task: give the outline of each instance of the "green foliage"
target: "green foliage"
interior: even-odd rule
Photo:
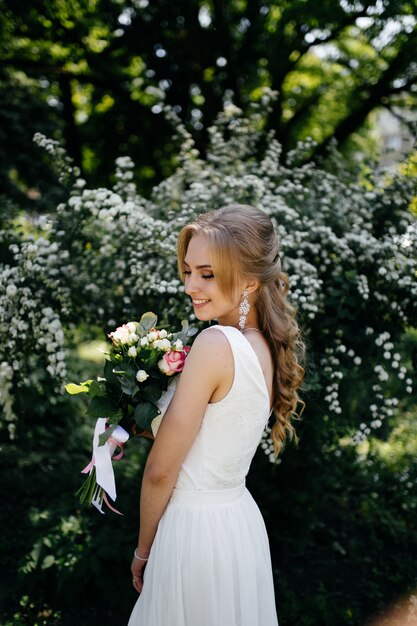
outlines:
[[[149,199],[140,196],[132,181],[133,164],[127,157],[118,158],[113,189],[88,189],[83,179],[76,179],[68,197],[47,220],[48,228],[36,235],[30,230],[13,241],[0,269],[0,386],[4,412],[2,483],[8,497],[1,512],[5,586],[0,591],[3,619],[27,626],[38,623],[55,625],[126,622],[135,598],[127,571],[137,530],[137,496],[140,474],[149,445],[145,440],[129,442],[126,458],[116,469],[123,519],[78,510],[75,494],[81,482],[77,474],[90,456],[91,418],[81,418],[86,409],[85,392],[63,398],[61,385],[69,380],[81,380],[98,401],[102,396],[92,382],[102,371],[102,363],[82,364],[74,347],[82,340],[102,338],[119,323],[136,318],[139,311],[156,310],[166,325],[190,317],[176,273],[175,242],[180,226],[201,212],[235,201],[257,204],[273,218],[280,240],[283,269],[290,275],[290,300],[296,305],[307,346],[306,383],[301,391],[307,407],[299,427],[300,447],[289,446],[277,464],[271,464],[269,436],[265,437],[249,478],[249,486],[263,512],[271,541],[280,624],[359,626],[401,594],[411,592],[415,585],[416,527],[415,398],[412,381],[417,352],[416,335],[412,327],[416,314],[416,258],[415,215],[409,210],[415,193],[415,180],[405,168],[393,178],[369,171],[358,180],[345,170],[341,156],[334,152],[327,171],[304,160],[314,144],[307,142],[288,154],[286,166],[280,161],[281,147],[273,136],[264,132],[264,112],[273,103],[264,91],[262,104],[246,117],[239,108],[228,106],[210,130],[206,155],[201,157],[187,131],[177,123],[183,143],[175,174],[154,188]],[[21,520],[18,528],[9,522],[15,515]]]
[[[142,2],[131,0],[64,3],[60,0],[40,0],[28,7],[28,2],[3,0],[0,21],[0,52],[4,66],[0,80],[0,124],[4,148],[0,155],[0,189],[20,200],[20,205],[51,208],[56,187],[51,184],[51,172],[29,141],[36,130],[62,141],[90,184],[98,186],[108,183],[116,156],[128,153],[136,163],[134,174],[142,192],[149,192],[156,182],[172,174],[175,147],[162,111],[165,104],[174,107],[204,153],[207,143],[207,131],[225,104],[233,102],[247,113],[250,101],[261,101],[264,86],[280,95],[263,122],[275,130],[285,153],[292,149],[298,140],[312,136],[318,143],[313,152],[321,152],[332,137],[341,144],[365,126],[371,112],[381,107],[395,108],[400,115],[415,107],[415,66],[416,42],[415,5],[408,0],[356,2],[301,0],[266,0],[211,2],[205,0]],[[359,143],[362,150],[367,145],[362,138]]]
[[[160,366],[167,351],[171,354],[177,353],[179,360],[178,367],[181,372],[191,338],[196,334],[197,329],[190,326],[187,320],[182,320],[182,331],[168,333],[166,329],[157,329],[158,318],[153,312],[147,312],[141,315],[139,322],[133,321],[124,324],[109,335],[111,342],[105,357],[103,376],[83,382],[78,385],[71,383],[66,385],[65,390],[71,395],[85,393],[89,400],[87,414],[94,418],[106,417],[111,427],[99,436],[100,445],[104,445],[119,423],[132,435],[137,435],[136,425],[144,431],[151,431],[151,421],[161,413],[158,403],[163,393],[167,388],[172,376],[178,372],[175,368],[166,372]]]

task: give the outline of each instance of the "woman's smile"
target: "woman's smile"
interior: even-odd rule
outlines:
[[[201,308],[209,302],[211,301],[208,299],[196,299],[192,298],[192,302],[194,307],[197,308]]]

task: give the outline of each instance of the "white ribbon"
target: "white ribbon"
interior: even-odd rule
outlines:
[[[105,432],[107,422],[106,418],[98,418],[96,424],[93,439],[93,454],[96,470],[96,483],[115,501],[117,497],[115,481],[112,461],[112,457],[116,448],[118,443],[125,443],[129,438],[127,431],[120,426],[116,427],[108,441],[103,445],[99,446],[99,435]]]

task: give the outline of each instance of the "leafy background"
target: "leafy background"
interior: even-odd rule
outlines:
[[[390,604],[402,598],[411,617],[416,595],[416,397],[413,383],[417,366],[415,197],[416,163],[412,154],[388,173],[380,168],[381,146],[376,135],[378,107],[390,108],[407,122],[415,106],[415,6],[409,2],[321,2],[232,2],[74,2],[2,2],[0,16],[2,69],[0,91],[1,142],[0,353],[2,532],[0,540],[3,570],[0,602],[3,625],[126,624],[135,599],[128,571],[137,531],[139,482],[150,442],[132,440],[126,458],[116,467],[121,518],[80,508],[74,495],[83,480],[79,472],[89,458],[93,425],[82,400],[63,396],[63,382],[85,380],[101,373],[100,346],[116,325],[152,309],[173,326],[190,314],[175,271],[175,237],[182,224],[196,214],[232,201],[255,203],[271,215],[282,241],[283,263],[291,278],[291,299],[297,305],[308,351],[303,397],[308,405],[299,426],[300,446],[288,446],[277,465],[271,464],[267,436],[256,456],[247,482],[265,517],[271,544],[280,625],[365,625],[378,616],[380,625],[403,626],[405,618],[384,617]]]

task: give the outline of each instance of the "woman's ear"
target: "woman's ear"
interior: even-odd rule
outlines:
[[[248,293],[252,293],[256,291],[258,288],[260,283],[259,282],[259,281],[253,279],[248,281],[245,288]]]

